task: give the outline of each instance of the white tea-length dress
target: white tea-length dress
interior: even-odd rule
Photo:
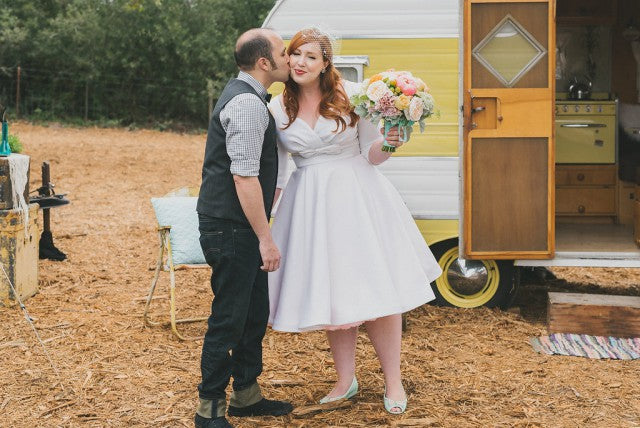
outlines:
[[[336,121],[320,116],[314,128],[299,117],[285,130],[288,119],[279,95],[271,101],[269,107],[275,119],[280,156],[280,182],[286,174],[286,152],[291,153],[296,167],[284,189],[272,226],[273,238],[281,253],[281,265],[277,271],[269,273],[270,325],[276,330],[289,332],[350,327],[372,319],[405,312],[434,299],[430,284],[443,272],[426,244],[409,211],[395,188],[367,159],[371,144],[383,138],[376,126],[365,120],[360,120],[357,125],[336,133]],[[357,83],[343,82],[349,97],[357,88]]]

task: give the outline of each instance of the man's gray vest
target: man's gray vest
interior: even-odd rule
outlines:
[[[230,168],[231,162],[226,149],[226,134],[220,122],[220,112],[233,97],[243,93],[252,93],[260,97],[248,83],[237,79],[231,79],[224,89],[214,108],[210,122],[205,151],[202,175],[202,179],[197,206],[197,212],[212,217],[226,219],[241,223],[249,224],[239,201]],[[270,216],[277,181],[278,163],[275,121],[269,112],[269,124],[264,136],[258,179],[262,188],[266,217]]]

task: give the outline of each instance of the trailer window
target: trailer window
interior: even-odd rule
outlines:
[[[346,67],[342,66],[340,67],[336,67],[343,79],[354,82],[360,82],[363,80],[359,78],[358,77],[358,73],[356,68],[352,67]]]
[[[369,57],[365,55],[360,55],[356,56],[334,56],[334,65],[341,74],[344,79],[355,82],[361,82],[364,78],[364,66],[369,64]]]

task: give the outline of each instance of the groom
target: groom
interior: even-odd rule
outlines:
[[[205,151],[201,185],[197,207],[199,218],[200,242],[207,262],[212,268],[211,285],[214,297],[202,350],[201,365],[202,380],[198,387],[200,401],[195,417],[196,428],[232,427],[226,418],[226,387],[233,376],[233,389],[228,410],[229,416],[285,415],[292,411],[291,403],[265,399],[256,380],[262,371],[262,340],[265,333],[269,312],[267,273],[278,269],[281,255],[271,236],[269,219],[275,191],[278,166],[275,123],[266,106],[269,98],[266,90],[273,82],[285,82],[289,76],[288,58],[282,38],[273,31],[265,29],[251,29],[240,36],[236,44],[234,55],[240,71],[237,78],[230,80],[221,94],[211,116]]]

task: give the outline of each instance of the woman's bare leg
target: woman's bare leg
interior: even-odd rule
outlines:
[[[384,375],[386,390],[386,397],[392,400],[399,401],[405,400],[406,396],[402,384],[400,365],[402,322],[401,314],[395,314],[364,323],[365,324],[368,335],[373,345],[381,365]]]
[[[332,390],[327,397],[334,397],[344,395],[351,385],[355,372],[355,353],[358,330],[357,326],[352,328],[340,330],[328,330],[326,331],[333,358],[336,371],[338,376],[338,380]]]

